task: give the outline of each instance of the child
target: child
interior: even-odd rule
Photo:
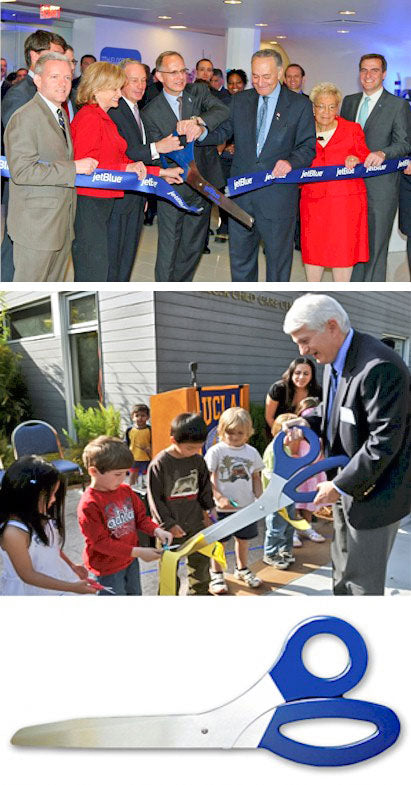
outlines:
[[[326,539],[311,526],[308,530],[301,531],[299,536],[294,529],[293,538],[293,547],[302,547],[301,536],[317,543],[322,543]],[[298,406],[296,416],[305,417],[313,412],[320,402],[318,398],[309,397],[302,400]],[[304,482],[299,489],[303,492],[310,491],[315,491],[319,482],[326,481],[327,478],[325,472],[321,472],[315,475]],[[303,517],[307,522],[312,523],[313,511],[318,511],[322,506],[311,503],[296,503],[296,509],[301,511]],[[306,441],[302,440],[299,443],[298,456],[303,456],[309,451],[309,447]],[[320,455],[317,460],[323,457]]]
[[[0,491],[0,544],[2,549],[3,567],[0,594],[5,595],[61,595],[65,593],[96,594],[96,588],[88,580],[87,570],[81,565],[74,565],[61,549],[64,542],[64,521],[63,516],[65,492],[64,480],[53,465],[35,456],[25,456],[14,463],[5,473]]]
[[[87,567],[98,579],[99,583],[114,590],[116,595],[141,595],[141,588],[138,558],[148,561],[159,560],[162,551],[154,548],[139,547],[138,528],[151,536],[157,536],[162,543],[171,543],[172,535],[160,528],[146,516],[145,508],[138,496],[125,481],[128,469],[133,465],[133,456],[125,443],[114,437],[100,436],[88,444],[83,453],[83,461],[91,478],[91,485],[84,493],[79,504],[78,513],[79,524],[86,541],[84,556]],[[109,592],[101,591],[105,596]]]
[[[201,415],[194,413],[183,413],[174,418],[171,424],[170,435],[171,444],[154,458],[149,467],[148,476],[148,499],[152,517],[158,524],[162,524],[182,544],[189,538],[211,523],[206,511],[214,512],[214,504],[208,469],[200,452],[207,436],[207,427]],[[201,553],[193,553],[188,556],[188,578],[190,595],[207,595],[209,579],[209,559]]]
[[[295,560],[292,554],[294,528],[276,511],[266,517],[266,533],[265,537],[263,562],[280,570],[286,570]],[[273,440],[267,447],[263,456],[264,467],[263,476],[263,488],[267,487],[274,469],[274,453],[273,449],[274,438],[282,429],[282,424],[288,420],[295,419],[295,414],[285,413],[276,418],[271,429]],[[299,443],[295,442],[286,449],[290,454],[297,454],[299,447]],[[295,505],[290,505],[287,509],[290,518],[295,518]]]
[[[134,425],[127,430],[126,439],[128,445],[133,455],[134,461],[129,474],[129,481],[130,485],[136,484],[141,476],[142,483],[144,482],[143,478],[145,477],[151,457],[151,430],[147,423],[150,415],[149,407],[144,404],[138,404],[131,410],[131,418]]]
[[[261,470],[265,467],[258,451],[247,443],[254,431],[251,418],[248,412],[240,407],[233,407],[224,411],[219,420],[217,431],[220,441],[207,451],[205,459],[211,474],[211,479],[219,521],[241,508],[246,507],[262,494]],[[258,536],[257,521],[235,532],[235,546],[236,564],[235,577],[243,581],[251,588],[258,588],[263,582],[248,568],[248,556],[249,540]],[[212,563],[210,588],[217,594],[228,593],[221,566],[213,560]],[[222,542],[227,541],[230,537],[222,538]]]

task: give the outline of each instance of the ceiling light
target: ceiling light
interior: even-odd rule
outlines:
[[[285,35],[278,35],[277,38],[280,39],[285,39],[288,37]]]
[[[338,32],[336,33],[340,33],[343,34],[351,32],[349,30],[341,29],[336,31]]]
[[[181,25],[172,25],[174,26],[169,26],[171,30],[172,29],[187,29],[187,26]]]
[[[226,4],[234,4],[232,5],[238,4],[242,4],[242,0],[224,0],[222,1]]]
[[[347,10],[337,12],[341,15],[347,15],[347,16],[351,15],[355,15],[357,11]]]
[[[275,44],[279,43],[275,40],[272,40],[268,42],[271,44]]]
[[[163,15],[161,16],[156,17],[159,19],[168,20],[172,19],[172,17]]]
[[[269,25],[266,23],[255,23],[255,26],[261,27],[265,27]]]

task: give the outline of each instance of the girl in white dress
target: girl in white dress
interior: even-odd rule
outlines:
[[[85,594],[96,593],[97,588],[88,581],[86,568],[82,565],[74,565],[61,549],[64,543],[64,509],[65,487],[64,480],[53,465],[36,456],[25,456],[14,463],[5,473],[0,490],[0,542],[3,570],[0,580],[0,595],[59,595],[67,593]]]

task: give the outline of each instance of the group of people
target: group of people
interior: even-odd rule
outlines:
[[[262,456],[248,443],[254,428],[249,412],[240,407],[226,409],[218,421],[218,441],[202,455],[208,429],[200,413],[182,412],[171,422],[170,445],[152,458],[148,407],[143,404],[134,407],[126,442],[102,435],[87,445],[82,459],[92,482],[79,501],[78,521],[85,540],[84,565],[73,565],[62,550],[64,531],[62,514],[65,485],[55,468],[34,455],[17,460],[5,473],[0,491],[0,544],[3,560],[3,594],[26,594],[41,591],[116,594],[141,594],[138,560],[153,561],[161,559],[162,547],[140,547],[137,530],[158,538],[158,545],[182,544],[205,527],[249,506],[263,491],[275,471],[273,441]],[[266,399],[266,418],[273,437],[285,430],[284,447],[290,456],[302,456],[308,451],[301,425],[312,427],[321,439],[324,456],[346,455],[349,461],[333,476],[317,475],[308,488],[316,492],[312,505],[303,505],[300,513],[293,507],[267,514],[263,561],[273,569],[287,570],[294,561],[293,548],[302,546],[292,538],[299,513],[307,521],[306,534],[314,543],[324,540],[312,526],[313,515],[329,504],[333,506],[334,532],[331,548],[334,593],[340,595],[383,595],[387,563],[401,519],[410,512],[410,373],[397,353],[375,337],[352,330],[347,313],[333,297],[311,294],[297,298],[285,317],[284,330],[298,346],[300,356],[293,361],[280,380],[271,386]],[[221,564],[198,552],[188,555],[189,594],[226,594],[227,588]],[[236,578],[255,590],[263,583],[248,565],[249,542],[259,533],[256,521],[235,532]],[[147,471],[149,518],[136,491],[124,480],[131,470],[131,482]],[[316,363],[325,365],[323,388],[316,381],[315,366],[307,356],[312,355]]]
[[[72,78],[76,62],[72,48],[58,35],[39,30],[26,40],[25,54],[29,72],[26,78],[7,92],[3,102],[6,154],[10,171],[10,196],[6,231],[2,249],[2,279],[20,281],[63,280],[71,248],[76,281],[129,281],[135,259],[144,218],[145,197],[141,193],[75,186],[76,174],[92,174],[96,168],[134,172],[141,181],[150,173],[164,178],[193,211],[186,211],[173,202],[158,198],[158,242],[155,275],[157,282],[191,281],[207,244],[212,203],[182,180],[183,169],[169,159],[167,168],[158,167],[159,157],[182,149],[182,141],[195,142],[194,157],[200,173],[216,189],[223,190],[229,175],[237,179],[248,173],[269,170],[274,178],[282,178],[294,169],[339,164],[351,170],[358,163],[378,168],[385,160],[409,155],[411,147],[411,109],[406,101],[387,92],[382,85],[388,68],[383,54],[365,54],[360,61],[361,92],[344,98],[332,82],[320,82],[307,97],[302,91],[304,68],[294,63],[284,71],[281,55],[271,48],[254,53],[251,64],[252,89],[247,89],[247,77],[240,68],[228,72],[226,90],[222,73],[206,57],[197,62],[195,83],[187,83],[187,69],[182,55],[174,51],[161,52],[155,63],[156,88],[146,100],[147,66],[128,58],[117,66],[85,55],[81,78],[73,91]],[[308,280],[320,281],[324,267],[331,267],[335,280],[385,280],[389,240],[401,189],[401,227],[409,237],[411,164],[405,171],[369,178],[304,184],[278,183],[239,196],[235,201],[255,220],[251,229],[221,212],[220,242],[229,237],[232,281],[257,281],[259,244],[263,242],[268,281],[289,281],[291,271],[295,229],[301,189],[301,249]]]

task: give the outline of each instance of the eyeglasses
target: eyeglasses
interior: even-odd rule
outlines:
[[[78,60],[74,59],[70,59],[69,62],[75,65],[78,63]]]
[[[324,111],[328,110],[331,111],[335,111],[337,108],[338,110],[338,104],[334,104],[326,106],[327,105],[322,105],[314,104],[314,107],[320,111]]]
[[[183,68],[185,69],[170,71],[159,70],[160,73],[164,73],[170,75],[175,78],[179,76],[183,76],[187,74],[190,70],[187,68]]]

